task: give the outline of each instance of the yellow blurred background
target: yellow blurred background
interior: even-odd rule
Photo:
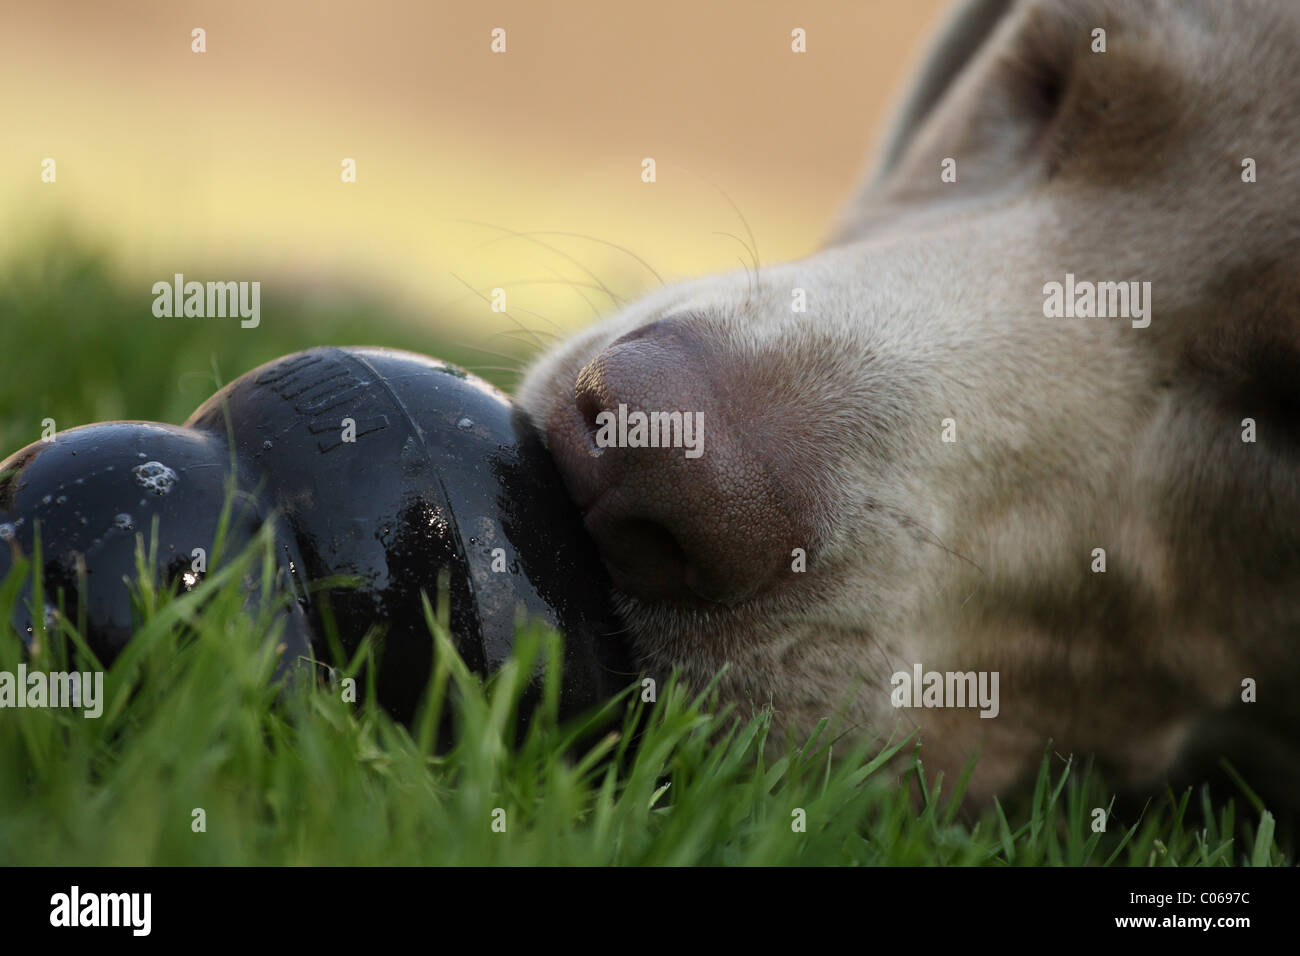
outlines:
[[[500,323],[468,287],[508,289],[511,307],[571,327],[613,307],[599,284],[629,298],[655,281],[642,263],[605,243],[626,247],[668,279],[738,266],[744,214],[764,262],[802,256],[817,247],[836,208],[852,189],[907,75],[946,0],[737,0],[640,4],[594,0],[477,2],[214,0],[58,0],[29,5],[6,0],[0,37],[0,256],[55,223],[112,251],[117,266],[147,285],[181,271],[192,279],[254,279],[317,295],[359,287],[386,297],[400,313],[431,324],[480,316],[486,330]],[[791,30],[806,30],[807,53],[791,52]],[[506,53],[491,52],[491,30],[506,30]],[[644,157],[656,159],[657,182],[640,180]],[[357,182],[341,182],[343,159],[355,158]],[[56,182],[41,182],[45,158],[56,160]],[[194,28],[205,30],[206,53],[192,52]]]

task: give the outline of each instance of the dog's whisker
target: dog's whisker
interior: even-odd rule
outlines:
[[[517,325],[519,329],[534,337],[536,347],[543,350],[546,346],[546,342],[525,326],[516,316],[506,310],[499,313],[504,315]],[[450,274],[491,306],[492,300],[473,286],[465,279],[454,272]]]
[[[469,219],[461,219],[456,221],[493,229],[505,234],[498,239],[519,238],[537,245],[566,260],[579,269],[596,283],[600,289],[614,304],[621,306],[625,304],[626,300],[611,290],[597,274],[574,256],[557,247],[538,238],[516,230],[479,220]],[[487,240],[479,246],[486,245],[496,240]]]
[[[644,267],[655,279],[662,286],[666,284],[662,276],[644,258],[619,244],[583,233],[552,230],[534,230],[527,232],[519,233],[520,236],[527,237],[549,235],[579,238],[607,246],[623,253]],[[488,242],[501,241],[497,239]]]
[[[507,280],[499,284],[503,288],[512,288],[542,285],[562,285],[570,287],[592,310],[596,317],[600,318],[601,314],[589,298],[578,290],[584,288],[596,291],[604,291],[596,284],[583,282],[566,277],[544,263],[539,263],[540,268],[545,268],[552,273],[552,277],[537,277],[515,280]],[[472,296],[481,296],[498,285],[476,287],[472,291],[447,299],[435,306],[435,310],[444,309]],[[560,332],[564,331],[561,325],[545,315],[520,309],[514,311],[526,312],[543,320]]]
[[[757,283],[757,273],[750,263],[738,258],[738,260],[746,273],[748,283],[747,290],[751,296],[755,290]],[[714,230],[713,234],[730,238],[734,240],[739,244],[749,253],[749,250],[743,239],[733,233],[724,231]]]
[[[476,373],[492,371],[511,373],[516,376],[523,374],[524,370],[523,368],[507,366],[475,364],[464,366],[467,371]]]
[[[924,533],[917,539],[932,545],[972,566],[983,575],[987,574],[983,568],[971,558],[946,545],[938,535],[909,514],[872,497],[870,503],[892,515],[903,527],[917,530]]]
[[[575,282],[562,275],[558,270],[548,264],[540,264],[556,277],[556,281],[568,284],[571,291],[585,302],[591,310],[596,320],[602,317],[601,312],[590,298],[581,291],[584,286],[601,292],[598,286]]]
[[[544,336],[554,342],[558,342],[562,340],[562,336],[540,329],[505,329],[490,334],[489,338],[502,337],[516,337],[520,335],[525,334],[536,336]],[[520,310],[530,314],[535,314],[525,310]]]
[[[481,346],[462,341],[451,343],[458,348],[463,348],[479,352],[509,361],[518,363],[513,368],[518,371],[523,371],[526,367],[526,360],[516,355],[485,348]]]
[[[742,223],[749,238],[746,248],[750,251],[756,272],[760,267],[761,263],[754,234],[746,217],[732,198],[719,184],[702,176],[710,186],[722,195],[735,212]]]
[[[986,574],[983,568],[970,557],[946,545],[932,532],[917,523],[916,527],[930,537],[929,543],[952,556],[968,564],[975,569],[982,575]],[[922,540],[928,540],[923,537]]]
[[[560,276],[553,277],[538,277],[500,282],[488,287],[478,287],[477,291],[481,292],[483,288],[492,288],[496,286],[507,287],[522,287],[540,285],[563,285],[576,286],[597,291],[603,291],[599,286],[593,283],[586,283]],[[464,298],[467,296],[463,295],[457,298]]]
[[[516,280],[508,280],[501,285],[502,288],[524,287],[535,285],[561,284],[570,286],[580,284],[563,277],[556,278],[535,278]],[[472,291],[445,300],[435,305],[434,311],[441,311],[458,304],[471,296],[480,298],[497,286],[485,286],[483,287],[474,287]],[[544,314],[529,310],[517,308],[514,311],[534,316],[557,330],[553,333],[545,333],[558,340],[562,337],[566,330],[557,322]],[[587,285],[588,288],[598,288],[593,285]],[[583,298],[590,304],[590,300]]]

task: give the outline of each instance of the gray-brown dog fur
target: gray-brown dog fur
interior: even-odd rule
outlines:
[[[809,556],[808,569],[742,605],[713,608],[620,600],[641,663],[659,674],[676,667],[701,686],[726,665],[720,691],[744,711],[771,706],[776,739],[803,738],[823,716],[881,739],[918,730],[928,768],[954,776],[976,750],[975,797],[1005,792],[1037,768],[1047,738],[1059,753],[1093,753],[1121,784],[1152,785],[1192,750],[1264,753],[1274,763],[1291,750],[1300,613],[1300,43],[1300,5],[1284,0],[972,0],[937,44],[876,164],[822,251],[749,274],[716,275],[663,289],[540,358],[521,389],[522,404],[543,425],[572,395],[578,372],[612,339],[663,316],[689,316],[721,374],[734,376],[731,428],[752,428],[755,439],[780,444]],[[975,710],[892,708],[889,676],[920,661],[927,670],[1000,672],[1001,715],[981,720]],[[1042,286],[1070,272],[1082,279],[1152,282],[1152,325],[1141,330],[1120,319],[1045,319]],[[1294,770],[1264,766],[1280,790],[1296,787]],[[1240,702],[1245,677],[1258,680],[1260,704]],[[807,289],[808,313],[791,314],[793,287]],[[944,157],[957,160],[957,183],[939,181]],[[1090,52],[1094,27],[1107,30],[1107,53]],[[1091,572],[1092,548],[1106,549],[1107,572]],[[1242,442],[1242,418],[1256,419],[1258,442]],[[1241,181],[1243,158],[1257,160],[1258,182]],[[942,419],[956,419],[957,442],[940,441]]]

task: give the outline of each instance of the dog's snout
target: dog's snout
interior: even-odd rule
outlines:
[[[779,464],[771,461],[756,422],[746,421],[745,408],[751,405],[743,383],[730,376],[701,335],[670,319],[638,329],[610,344],[578,374],[572,405],[562,406],[548,423],[549,441],[557,463],[621,592],[649,600],[699,599],[733,604],[755,595],[772,581],[790,553],[791,522],[779,479]]]

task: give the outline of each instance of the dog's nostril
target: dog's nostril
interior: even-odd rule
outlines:
[[[572,403],[558,409],[548,424],[552,453],[621,592],[650,600],[701,600],[732,604],[748,599],[772,583],[796,539],[791,518],[793,507],[781,481],[789,466],[784,442],[765,443],[755,420],[764,414],[764,396],[722,360],[701,333],[665,319],[612,342],[577,375]],[[597,423],[603,412],[618,416],[614,429]]]
[[[589,438],[593,439],[599,427],[597,418],[602,409],[600,401],[593,391],[579,388],[575,393],[576,404],[579,414],[586,426]]]

